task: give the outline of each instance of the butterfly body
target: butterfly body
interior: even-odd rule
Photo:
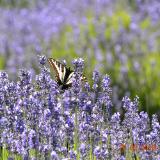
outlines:
[[[49,58],[48,61],[51,67],[55,71],[56,75],[55,75],[57,83],[61,88],[63,90],[67,89],[72,86],[73,79],[74,75],[74,71],[73,71],[68,67],[67,67],[63,64],[51,58]]]

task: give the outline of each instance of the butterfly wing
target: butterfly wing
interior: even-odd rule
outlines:
[[[56,76],[56,79],[57,83],[61,85],[62,84],[64,83],[66,73],[67,69],[63,64],[51,58],[49,58],[48,61],[51,67],[52,68],[53,68],[56,74],[55,78]]]
[[[67,88],[72,86],[73,81],[75,72],[71,70],[61,63],[51,58],[49,58],[48,61],[51,67],[52,68],[53,68],[56,74],[56,80],[59,85],[62,85],[62,89],[67,89]],[[81,76],[81,80],[83,81],[87,79],[83,76]]]
[[[73,80],[74,76],[74,72],[73,71],[69,71],[71,72],[68,74],[65,84],[66,82],[66,85],[72,85]]]

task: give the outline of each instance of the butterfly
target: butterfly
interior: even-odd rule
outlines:
[[[48,61],[51,67],[55,72],[56,73],[55,77],[57,82],[60,87],[61,85],[61,89],[63,90],[67,89],[72,86],[73,80],[75,73],[75,72],[68,67],[67,67],[63,64],[56,60],[52,58],[48,58]],[[83,75],[81,78],[82,80],[86,79]]]

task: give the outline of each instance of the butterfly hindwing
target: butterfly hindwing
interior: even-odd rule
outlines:
[[[72,71],[68,76],[66,82],[67,86],[68,85],[72,84],[73,80],[74,72]]]

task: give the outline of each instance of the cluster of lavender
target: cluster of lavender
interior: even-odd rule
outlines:
[[[158,160],[160,157],[160,125],[155,114],[152,116],[152,120],[151,122],[146,112],[138,112],[138,98],[136,98],[132,101],[127,97],[123,97],[123,108],[125,111],[123,118],[119,112],[113,114],[113,107],[111,99],[111,95],[110,80],[109,76],[101,77],[97,71],[93,71],[93,84],[91,87],[88,82],[81,82],[77,76],[82,72],[83,66],[83,59],[76,59],[72,62],[75,68],[75,77],[73,81],[72,87],[66,90],[62,91],[55,81],[50,76],[49,69],[45,66],[46,62],[46,58],[41,55],[40,60],[41,70],[40,74],[33,78],[31,72],[26,70],[21,70],[19,74],[19,80],[16,82],[12,82],[8,79],[8,75],[4,72],[0,72],[0,143],[3,147],[2,156],[5,149],[9,151],[9,158],[14,158],[15,155],[20,155],[26,160],[30,158],[36,159],[71,160],[81,159],[82,160],[88,159],[92,160],[95,159],[99,160],[114,159],[120,160],[131,159],[143,159],[141,160],[151,159]]]

